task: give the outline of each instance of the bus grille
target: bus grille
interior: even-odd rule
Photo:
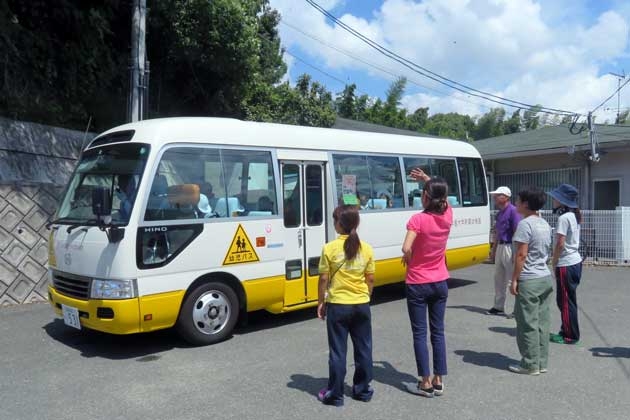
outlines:
[[[81,276],[65,273],[61,273],[54,271],[53,274],[53,287],[60,293],[67,296],[82,299],[88,299],[90,292],[90,287],[91,279],[88,277]]]

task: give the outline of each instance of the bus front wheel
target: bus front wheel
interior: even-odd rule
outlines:
[[[176,326],[178,333],[188,342],[194,345],[205,345],[217,343],[227,338],[231,333],[237,321],[238,315],[238,299],[233,289],[224,283],[213,282],[200,285],[189,294],[182,305]]]

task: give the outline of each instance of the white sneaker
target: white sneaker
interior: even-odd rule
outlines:
[[[536,369],[533,369],[529,370],[524,368],[519,365],[509,365],[508,368],[510,371],[515,373],[529,375],[535,376],[540,374],[540,370]]]

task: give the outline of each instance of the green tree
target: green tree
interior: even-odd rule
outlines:
[[[505,112],[505,108],[493,108],[477,120],[474,132],[474,137],[476,140],[504,135],[505,131],[504,124]]]
[[[456,113],[438,113],[429,117],[424,132],[438,136],[469,141],[475,128],[475,123],[471,117],[467,115],[463,115]]]
[[[620,112],[616,118],[615,123],[616,124],[625,124],[628,122],[630,122],[629,116],[630,114],[630,110],[625,110],[621,112]]]
[[[518,110],[514,111],[510,118],[504,122],[504,134],[510,134],[520,132],[522,123],[520,113],[521,109],[516,109]]]
[[[364,94],[356,98],[355,103],[355,107],[354,113],[357,120],[368,121],[368,111],[371,106],[371,100],[368,95]]]
[[[406,128],[412,131],[422,132],[426,125],[428,120],[428,115],[429,107],[422,107],[415,110],[412,114],[408,115],[407,120],[407,126]]]
[[[90,116],[96,115],[96,127],[103,128],[112,122],[111,115],[118,109],[125,109],[124,84],[128,57],[118,53],[127,50],[130,36],[130,26],[121,27],[116,24],[119,19],[130,21],[130,10],[121,10],[119,2],[115,1],[86,2],[78,0],[32,0],[27,2],[18,0],[2,0],[0,4],[0,75],[0,114],[14,118],[84,129]],[[120,37],[125,37],[125,43],[120,43]]]
[[[291,87],[288,82],[275,86],[264,86],[259,90],[259,94],[245,105],[245,117],[249,120],[309,126],[330,127],[334,124],[336,116],[332,96],[319,82],[312,82],[309,75],[304,74],[298,78],[295,88]]]
[[[534,130],[540,127],[540,118],[538,114],[541,110],[542,106],[538,104],[531,107],[524,112],[523,119],[523,126],[526,131],[530,130]]]
[[[400,77],[392,83],[388,89],[386,96],[386,99],[381,110],[381,114],[378,118],[381,124],[391,127],[400,128],[406,128],[406,110],[399,108],[405,89],[407,81],[406,77]]]
[[[343,118],[356,119],[356,111],[355,104],[357,100],[355,93],[356,87],[355,83],[350,85],[346,85],[342,93],[337,97],[336,102],[336,107],[338,115]]]
[[[268,0],[177,0],[157,0],[150,11],[149,30],[147,44],[152,67],[153,91],[151,98],[151,108],[154,116],[191,115],[205,115],[243,117],[246,104],[264,90],[265,85],[278,82],[285,69],[281,59],[281,51],[276,27],[280,16],[268,7]]]

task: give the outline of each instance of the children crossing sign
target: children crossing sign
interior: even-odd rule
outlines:
[[[223,262],[223,265],[237,264],[241,263],[258,262],[259,258],[255,251],[253,246],[242,226],[239,224],[230,246]]]

